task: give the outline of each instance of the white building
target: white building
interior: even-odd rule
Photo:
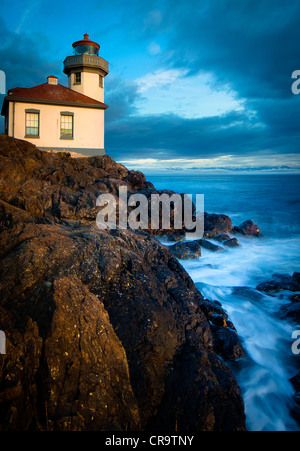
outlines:
[[[59,84],[56,76],[48,76],[46,83],[30,88],[15,88],[10,90],[4,100],[1,114],[5,117],[5,133],[9,136],[29,141],[35,144],[39,149],[76,152],[86,155],[105,155],[104,144],[104,113],[107,106],[104,102],[104,78],[109,73],[108,62],[99,56],[99,44],[92,42],[86,33],[83,40],[73,43],[74,54],[66,58],[64,62],[64,72],[68,77],[68,88]]]

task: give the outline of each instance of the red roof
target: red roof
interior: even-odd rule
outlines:
[[[83,40],[77,41],[72,44],[73,49],[74,48],[80,45],[88,45],[96,47],[99,51],[100,47],[100,45],[95,42],[91,41],[88,34],[85,34]]]
[[[98,106],[103,108],[107,108],[108,106],[101,102],[58,84],[57,85],[46,83],[30,88],[23,88],[17,87],[8,91],[8,95],[6,98],[8,101],[13,100],[18,100],[22,101],[22,99],[39,101],[46,101],[46,103],[53,103],[57,102],[61,103],[80,104],[77,106],[81,106],[82,104],[86,104],[86,106],[93,105]]]

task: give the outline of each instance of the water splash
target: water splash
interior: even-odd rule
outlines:
[[[266,279],[272,274],[286,268],[286,261],[289,261],[291,269],[296,270],[297,262],[293,260],[294,253],[291,247],[299,245],[299,240],[282,240],[274,245],[274,241],[266,239],[254,241],[247,239],[242,239],[242,247],[237,249],[215,254],[204,251],[202,258],[195,261],[185,261],[181,262],[195,282],[197,287],[207,299],[220,301],[232,320],[240,337],[248,357],[234,371],[243,393],[246,412],[248,429],[254,431],[294,431],[300,429],[291,416],[290,411],[294,390],[289,380],[297,371],[298,358],[291,353],[291,335],[295,327],[291,324],[275,317],[280,307],[288,302],[283,296],[269,296],[255,290],[255,286],[261,281]]]

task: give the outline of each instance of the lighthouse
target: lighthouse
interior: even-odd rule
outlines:
[[[64,62],[64,72],[68,77],[68,88],[77,92],[102,102],[104,102],[104,79],[109,72],[108,68],[109,64],[106,60],[99,56],[100,45],[97,43],[90,40],[88,34],[85,34],[83,40],[77,41],[72,44],[74,54],[66,58]]]
[[[86,156],[100,156],[105,154],[104,143],[104,113],[108,107],[104,102],[104,79],[109,72],[108,62],[99,56],[100,45],[90,40],[86,33],[84,39],[73,43],[73,55],[66,57],[63,71],[68,77],[68,88],[58,83],[58,77],[53,75],[45,77],[47,82],[34,87],[26,88],[17,87],[9,90],[4,100],[1,113],[5,118],[5,133],[9,136],[26,140],[33,143],[41,150],[59,151],[66,151]]]

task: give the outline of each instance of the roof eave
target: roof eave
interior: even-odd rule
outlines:
[[[70,101],[64,101],[45,99],[28,98],[22,97],[6,96],[4,100],[2,111],[3,111],[5,101],[8,102],[13,101],[17,102],[26,103],[43,104],[56,105],[60,106],[60,105],[77,107],[86,108],[98,109],[102,109],[104,110],[108,108],[108,105],[99,102],[99,103],[74,102]]]

